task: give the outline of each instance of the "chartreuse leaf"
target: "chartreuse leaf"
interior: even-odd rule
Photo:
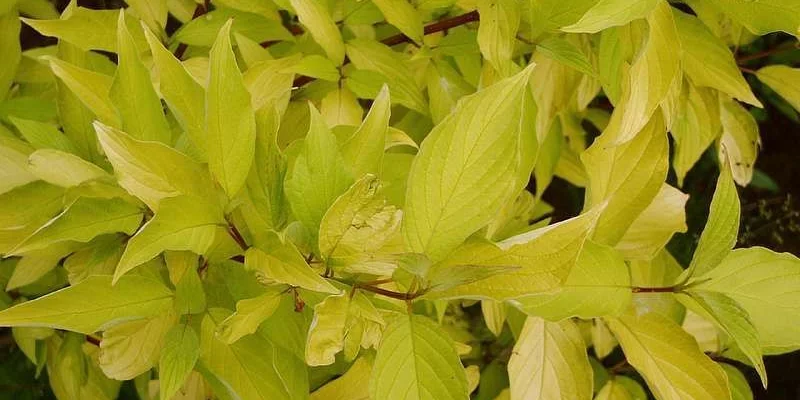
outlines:
[[[412,4],[405,0],[373,0],[372,2],[378,7],[385,18],[387,22],[399,29],[404,35],[413,40],[416,44],[421,45],[423,36],[423,24],[419,14]]]
[[[112,176],[96,165],[88,162],[73,154],[53,149],[41,149],[31,153],[28,159],[28,170],[42,180],[51,184],[63,187],[73,187],[92,180],[108,178],[112,178]]]
[[[517,185],[516,175],[520,167],[520,136],[525,129],[520,122],[526,98],[527,84],[533,67],[529,67],[525,71],[497,83],[460,101],[455,110],[430,132],[413,163],[409,174],[404,217],[402,228],[407,248],[413,252],[426,253],[433,261],[439,261],[473,233],[490,222],[504,204],[516,195]]]
[[[800,4],[792,0],[762,0],[755,2],[744,2],[733,0],[710,0],[714,5],[733,20],[743,25],[753,33],[761,35],[777,31],[782,31],[794,35],[798,34],[797,29],[800,24]]]
[[[599,391],[594,400],[647,400],[648,398],[647,394],[637,381],[634,380],[625,376],[618,375],[611,378],[607,382]]]
[[[707,291],[721,293],[731,298],[746,311],[757,330],[762,350],[766,354],[779,354],[800,348],[800,332],[795,322],[800,318],[800,308],[798,300],[800,293],[797,289],[800,278],[800,259],[788,253],[776,253],[764,248],[754,247],[745,249],[737,249],[728,254],[719,265],[697,278],[691,286],[692,291]]]
[[[308,365],[313,366],[329,365],[335,363],[335,355],[344,348],[345,329],[347,328],[348,312],[350,305],[350,296],[346,293],[326,297],[323,301],[314,306],[314,319],[310,328],[305,348],[305,360]]]
[[[194,329],[188,325],[177,324],[172,326],[163,339],[163,344],[158,365],[160,390],[159,395],[161,400],[172,399],[189,377],[200,355],[200,341]]]
[[[341,292],[311,268],[297,249],[291,242],[284,242],[275,233],[268,233],[265,243],[261,244],[262,248],[252,247],[245,252],[245,268],[255,272],[258,280],[264,284],[285,284],[318,292],[336,294]]]
[[[657,108],[666,98],[674,81],[681,78],[680,67],[680,50],[677,31],[670,6],[666,1],[659,0],[647,19],[649,30],[647,40],[641,53],[631,67],[627,84],[624,88],[621,103],[615,110],[606,132],[612,136],[615,144],[627,142],[637,135],[651,119]]]
[[[586,354],[585,345],[578,327],[570,319],[559,322],[549,322],[539,317],[527,317],[523,329],[514,347],[508,366],[511,399],[592,399],[592,369]]]
[[[392,95],[392,100],[404,106],[423,114],[427,113],[428,107],[409,67],[407,61],[401,54],[382,44],[373,40],[356,38],[348,41],[346,48],[348,58],[358,70],[374,71],[382,75],[385,81],[377,82],[376,89],[383,84],[387,84]]]
[[[619,341],[628,361],[645,379],[649,387],[658,399],[667,400],[710,399],[726,399],[730,396],[726,377],[722,369],[701,352],[695,340],[672,321],[655,312],[642,315],[629,315],[607,319],[608,325]]]
[[[175,309],[179,314],[197,314],[205,311],[207,303],[203,285],[197,271],[198,267],[198,256],[188,251],[176,252],[170,251],[165,253],[165,259],[172,280],[173,271],[178,273],[177,269],[185,268],[181,275],[174,282],[176,288]]]
[[[580,155],[589,177],[589,185],[587,189],[587,204],[595,205],[608,203],[599,219],[593,239],[600,243],[611,245],[616,245],[634,221],[654,199],[666,177],[669,166],[668,159],[668,142],[662,117],[656,113],[646,127],[628,143],[616,146],[612,144],[613,138],[606,133],[597,138],[590,148]]]
[[[205,92],[203,87],[193,79],[183,64],[169,52],[149,30],[145,30],[145,34],[152,53],[155,68],[159,76],[159,86],[161,94],[175,117],[186,131],[193,144],[199,149],[205,161],[206,147],[206,136],[204,123],[205,119]]]
[[[290,99],[293,83],[294,75],[289,69],[300,61],[300,55],[296,54],[292,56],[274,60],[267,60],[256,63],[243,74],[244,83],[251,95],[253,110],[260,111],[262,108],[272,106],[279,110],[279,114],[285,110]]]
[[[228,398],[235,398],[261,400],[298,398],[307,396],[308,390],[307,383],[298,387],[290,385],[289,382],[295,382],[300,378],[290,375],[302,373],[291,369],[290,363],[280,357],[279,348],[258,334],[243,337],[235,343],[228,345],[216,337],[217,325],[231,313],[222,309],[211,309],[202,321],[200,335],[200,362],[207,381],[218,383],[214,387],[216,394]]]
[[[362,117],[363,111],[354,94],[347,87],[342,87],[330,91],[322,100],[320,106],[320,112],[329,127],[333,127],[341,125],[348,126],[355,126],[360,124]]]
[[[249,10],[245,12],[230,8],[220,7],[199,18],[195,18],[183,25],[181,29],[175,33],[172,39],[189,45],[209,47],[213,44],[224,24],[230,19],[234,20],[231,30],[258,43],[281,40],[293,40],[292,36],[281,23],[280,18],[269,18],[253,13]]]
[[[37,121],[11,117],[10,120],[14,125],[26,141],[38,149],[47,148],[58,150],[79,155],[75,147],[67,136],[57,129],[54,125]]]
[[[327,209],[331,206],[338,196],[347,190],[353,180],[338,149],[336,138],[326,126],[320,114],[310,103],[311,119],[308,133],[293,167],[289,171],[285,184],[285,191],[295,217],[316,237],[321,220]]]
[[[89,334],[126,320],[152,317],[164,313],[172,307],[173,293],[160,282],[148,277],[130,275],[122,278],[112,287],[112,276],[95,275],[89,277],[76,285],[65,288],[28,302],[22,303],[0,312],[0,326],[17,326],[48,327]]]
[[[535,40],[543,33],[556,30],[559,28],[576,23],[589,9],[597,3],[595,0],[532,0],[528,6],[522,9],[528,11],[527,15],[523,14],[523,20],[530,24],[531,39]]]
[[[483,241],[469,241],[452,252],[450,256],[434,268],[446,273],[447,268],[455,270],[464,265],[519,267],[504,273],[442,291],[429,293],[426,298],[466,298],[506,300],[557,288],[567,277],[583,248],[587,238],[594,227],[601,207],[598,207],[574,218],[510,238],[498,245]]]
[[[565,39],[557,37],[551,37],[537,44],[537,50],[550,58],[566,65],[589,76],[598,76],[588,58],[577,46]]]
[[[630,280],[628,268],[621,254],[612,248],[587,240],[575,264],[563,285],[551,291],[533,294],[513,300],[513,304],[529,315],[557,321],[576,316],[585,319],[620,314],[630,306],[631,300]]]
[[[683,82],[687,98],[681,99],[670,130],[675,144],[674,154],[672,164],[677,176],[679,186],[683,186],[683,180],[685,176],[715,139],[721,134],[719,95],[713,89],[696,87],[687,81]]]
[[[154,367],[158,362],[166,334],[176,324],[177,316],[172,312],[166,312],[152,318],[120,323],[104,331],[100,346],[98,362],[105,375],[115,380],[130,380]]]
[[[750,319],[748,313],[732,299],[724,294],[707,291],[695,291],[690,289],[685,293],[676,294],[677,299],[689,309],[711,321],[730,337],[736,344],[741,352],[748,358],[758,373],[765,388],[767,384],[767,377],[757,331]]]
[[[168,11],[167,0],[130,0],[127,2],[130,7],[129,9],[135,13],[149,29],[157,33],[163,33],[167,21]]]
[[[227,344],[232,344],[244,336],[255,333],[260,325],[275,312],[281,301],[281,292],[277,290],[273,290],[253,298],[239,300],[236,305],[236,311],[220,323],[217,327],[217,332],[218,338]]]
[[[756,75],[760,81],[764,83],[781,96],[785,100],[797,110],[800,111],[800,68],[793,68],[783,65],[772,65],[761,68],[757,71]]]
[[[115,268],[124,249],[122,245],[123,239],[120,235],[106,235],[94,239],[89,245],[75,252],[64,260],[63,265],[68,274],[67,278],[70,284],[74,285],[93,275],[112,275]]]
[[[481,22],[478,28],[477,42],[484,57],[501,76],[510,76],[518,69],[512,60],[515,43],[515,39],[520,23],[521,11],[519,2],[512,0],[482,0],[477,2]]]
[[[341,146],[340,150],[344,159],[350,167],[353,176],[359,178],[367,174],[380,175],[382,162],[385,149],[391,111],[390,96],[388,86],[384,85],[372,105],[366,117],[359,127]]]
[[[143,211],[137,207],[119,199],[79,198],[60,214],[41,227],[16,247],[11,254],[20,254],[34,250],[42,249],[55,243],[67,241],[88,242],[97,236],[110,233],[121,232],[129,235],[136,231],[142,219]]]
[[[153,87],[148,68],[143,64],[139,57],[139,51],[125,23],[125,14],[121,9],[119,15],[117,36],[118,40],[117,51],[119,60],[117,69],[110,90],[109,95],[122,121],[122,129],[136,139],[146,141],[156,141],[169,145],[171,141],[171,132],[162,108],[161,102]]]
[[[232,19],[223,26],[210,52],[210,72],[206,103],[206,117],[209,169],[214,177],[231,199],[244,185],[254,157],[256,130],[255,118],[251,104],[251,99],[238,68],[231,45],[230,32]]]
[[[112,52],[116,50],[117,42],[116,36],[118,16],[118,10],[95,10],[74,6],[70,6],[61,19],[41,20],[24,18],[21,20],[41,34],[47,36],[53,36],[77,46],[84,50],[103,50]],[[90,31],[86,30],[87,25],[94,28]]]
[[[759,127],[754,117],[739,103],[729,98],[720,98],[720,114],[722,125],[721,152],[725,151],[722,159],[727,158],[730,165],[734,181],[741,186],[747,186],[752,179],[754,166],[757,156],[760,144]]]
[[[721,366],[727,375],[731,393],[731,400],[753,400],[753,394],[749,383],[741,371],[732,365],[724,363],[718,364]]]
[[[700,238],[689,267],[678,281],[684,281],[692,276],[700,276],[714,269],[731,251],[736,243],[740,221],[740,204],[736,187],[733,181],[731,172],[726,166],[722,166],[710,207],[707,221]]]
[[[73,65],[55,58],[48,58],[52,71],[81,102],[104,123],[116,127],[120,126],[120,120],[116,110],[113,105],[109,95],[111,90],[113,79],[107,75],[99,73]]]
[[[210,203],[209,199],[184,195],[165,199],[161,202],[161,206],[154,217],[150,220],[130,239],[114,274],[115,283],[125,274],[132,269],[154,258],[164,251],[169,250],[187,250],[204,256],[214,243],[217,227],[226,224],[218,205]]]
[[[28,157],[34,150],[26,143],[11,137],[0,137],[0,194],[6,193],[15,188],[30,183],[39,179],[29,171],[27,167]]]
[[[0,13],[0,48],[5,60],[0,68],[0,99],[4,99],[10,89],[17,71],[19,63],[22,57],[19,37],[21,25],[18,13],[14,10],[6,13]]]
[[[354,184],[334,202],[325,214],[320,225],[319,238],[319,245],[320,255],[331,265],[346,263],[354,257],[375,253],[398,233],[401,220],[402,212],[395,207],[387,204],[386,200],[380,191],[381,187],[380,182],[375,176],[368,174]]]
[[[302,75],[324,80],[333,82],[337,82],[341,78],[339,70],[336,67],[328,58],[319,55],[313,54],[304,57],[299,61],[293,65],[284,69],[280,72]]]
[[[417,399],[421,400],[442,399],[464,399],[468,397],[466,376],[451,339],[432,321],[425,317],[416,315],[398,315],[389,324],[384,332],[376,357],[369,385],[370,398],[381,399]]]
[[[595,33],[608,28],[616,26],[624,25],[631,21],[638,19],[647,17],[657,6],[661,0],[646,0],[631,2],[624,0],[600,0],[593,5],[578,21],[573,24],[560,29],[566,32],[578,32]]]
[[[119,184],[129,192],[140,199],[156,212],[162,199],[183,194],[205,197],[215,197],[215,190],[206,170],[203,166],[177,151],[162,144],[135,140],[125,133],[97,122],[94,126],[101,145],[115,171]]]
[[[313,38],[323,48],[329,59],[338,66],[343,63],[345,55],[345,49],[341,34],[324,2],[320,2],[312,0],[291,0],[291,4],[298,16],[301,22],[310,33]]]
[[[34,224],[38,227],[62,210],[62,200],[64,192],[62,188],[39,181],[35,181],[0,195],[0,229],[10,229],[23,227]]]
[[[373,361],[372,357],[368,356],[361,356],[350,367],[345,374],[334,380],[327,383],[312,393],[310,398],[313,400],[369,400],[369,395],[368,385],[362,384],[369,379],[371,373]]]
[[[687,231],[685,205],[690,196],[667,184],[663,183],[659,192],[653,200],[634,221],[617,244],[615,248],[624,254],[626,259],[641,259],[648,260],[654,258],[657,254],[667,243],[675,233],[682,233]]]
[[[732,53],[724,42],[712,33],[697,17],[675,10],[673,14],[680,41],[682,67],[694,85],[715,88],[740,100],[758,107],[763,106],[755,97],[736,64]]]
[[[21,258],[17,263],[12,275],[9,278],[6,286],[6,290],[16,289],[33,283],[40,279],[57,267],[59,261],[75,250],[78,246],[76,242],[62,241],[48,246],[41,249],[29,251],[23,254]]]

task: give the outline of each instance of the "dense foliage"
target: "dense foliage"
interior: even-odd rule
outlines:
[[[107,399],[136,395],[144,399],[596,399],[748,399],[753,397],[740,368],[750,365],[767,387],[763,356],[800,350],[800,259],[759,247],[735,249],[741,213],[737,187],[752,183],[760,139],[754,111],[763,106],[742,73],[751,74],[787,112],[800,108],[800,69],[778,64],[752,69],[743,63],[763,56],[739,51],[771,31],[800,36],[800,1],[687,0],[676,5],[664,0],[219,0],[129,0],[125,9],[89,9],[72,2],[62,11],[46,0],[0,1],[0,282],[0,327],[9,327],[16,348],[4,362],[0,382],[14,398]],[[683,179],[704,154],[710,154],[719,171],[705,227],[686,266],[665,248],[674,234],[687,231]],[[543,195],[555,178],[585,190],[582,212],[557,222]],[[22,50],[18,33],[26,28],[58,40],[52,45]],[[15,387],[21,376],[43,374],[49,388]],[[794,48],[794,37],[785,44],[762,55]]]

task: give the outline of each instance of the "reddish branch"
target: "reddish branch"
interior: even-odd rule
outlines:
[[[675,291],[675,287],[669,286],[671,287],[632,287],[631,289],[633,293],[669,293]]]
[[[749,55],[743,56],[737,58],[737,62],[739,64],[767,57],[776,54],[789,51],[798,50],[799,46],[795,43],[791,42],[789,43]]]

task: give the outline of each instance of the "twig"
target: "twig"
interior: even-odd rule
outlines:
[[[228,231],[231,236],[236,242],[242,250],[246,251],[249,247],[245,241],[241,234],[235,226],[235,225],[229,222],[228,225]]]
[[[737,62],[739,64],[755,60],[771,56],[772,55],[788,51],[797,50],[798,48],[796,44],[790,42],[790,43],[779,46],[759,52],[737,58]]]
[[[637,287],[635,286],[630,288],[633,293],[669,293],[675,291],[675,287],[671,286],[667,287]]]

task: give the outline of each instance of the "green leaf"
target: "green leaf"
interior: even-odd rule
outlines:
[[[117,127],[121,125],[119,116],[111,101],[110,95],[113,79],[107,75],[91,71],[54,58],[49,58],[50,65],[53,72],[91,112],[95,114],[99,120],[106,124]]]
[[[97,122],[94,126],[101,145],[115,171],[119,184],[129,192],[143,201],[154,211],[158,211],[161,200],[170,197],[181,195],[193,195],[201,197],[215,197],[216,191],[205,167],[179,152],[160,143],[147,142],[135,140],[125,133]]]
[[[64,192],[62,188],[39,181],[35,181],[19,187],[0,195],[0,229],[11,229],[34,225],[34,229],[38,227],[62,210],[62,200]]]
[[[612,136],[614,145],[627,142],[645,130],[645,126],[654,119],[653,115],[660,104],[666,99],[671,87],[676,79],[681,79],[679,38],[670,6],[666,1],[659,0],[647,19],[649,30],[646,42],[638,57],[631,67],[627,86],[623,84],[623,91],[620,103],[615,109],[610,122],[603,134]]]
[[[708,219],[699,240],[689,267],[679,281],[683,281],[690,276],[700,276],[714,269],[731,251],[736,243],[740,221],[740,204],[737,190],[732,178],[731,172],[727,167],[722,167],[709,210]]]
[[[322,217],[339,195],[346,191],[353,181],[339,152],[335,137],[325,125],[320,114],[310,103],[311,121],[307,135],[293,167],[289,171],[285,184],[286,195],[296,218],[316,237]]]
[[[210,204],[206,199],[193,196],[182,195],[165,199],[161,203],[160,207],[155,216],[150,220],[130,239],[114,274],[115,283],[125,274],[132,269],[154,258],[164,251],[169,250],[187,250],[198,254],[205,255],[214,243],[217,227],[226,225],[220,209],[216,204]]]
[[[693,338],[673,322],[656,313],[649,313],[641,316],[630,315],[607,319],[608,325],[619,341],[628,361],[645,379],[649,387],[656,397],[663,400],[715,399],[730,398],[727,379],[722,369],[701,352]]]
[[[10,89],[17,71],[19,63],[22,59],[21,46],[19,38],[21,26],[18,12],[14,11],[0,14],[0,53],[4,55],[4,61],[2,67],[0,67],[0,99],[4,99]]]
[[[60,260],[67,256],[79,246],[74,242],[63,241],[53,244],[41,249],[26,252],[17,263],[13,273],[9,278],[6,286],[6,290],[18,289],[18,288],[35,283],[57,267]]]
[[[406,0],[371,0],[380,10],[387,22],[399,29],[404,35],[413,40],[416,44],[421,45],[424,33],[422,20],[417,10]]]
[[[285,110],[290,99],[293,84],[294,74],[290,71],[286,71],[300,62],[300,56],[296,54],[292,56],[274,60],[267,60],[256,63],[243,74],[244,83],[250,93],[252,101],[252,109],[258,111],[265,107],[274,107],[281,113]]]
[[[11,137],[0,137],[0,194],[6,193],[17,187],[22,186],[34,181],[39,179],[27,169],[28,155],[34,151],[28,144]]]
[[[68,137],[60,131],[54,125],[37,121],[11,117],[10,120],[20,133],[25,140],[37,149],[49,148],[78,155],[78,152]]]
[[[201,18],[195,18],[188,22],[173,36],[173,40],[190,45],[208,47],[212,46],[224,24],[230,19],[234,20],[232,31],[259,43],[270,41],[293,40],[292,36],[281,23],[279,18],[267,18],[261,15],[252,13],[253,9],[248,9],[247,12],[221,7],[206,14]]]
[[[477,41],[481,52],[485,58],[500,75],[504,77],[511,75],[519,69],[513,62],[512,58],[515,45],[516,36],[520,23],[521,12],[519,2],[515,0],[483,0],[477,2],[481,22],[478,27]]]
[[[800,111],[800,84],[797,83],[800,78],[800,68],[793,68],[783,65],[772,65],[761,68],[757,71],[756,75],[760,81],[764,83],[777,93],[797,110]]]
[[[316,42],[323,48],[329,59],[339,66],[343,64],[345,53],[345,49],[342,37],[325,4],[325,3],[312,0],[291,0],[291,4],[298,16],[300,21],[310,33]]]
[[[371,357],[363,356],[355,361],[350,367],[347,372],[338,378],[327,383],[315,391],[311,395],[311,400],[369,400],[369,395],[368,386],[362,384],[369,379],[371,373],[373,361]]]
[[[428,107],[409,67],[407,61],[401,54],[382,44],[373,40],[356,38],[349,40],[346,47],[348,59],[360,70],[374,71],[382,75],[385,80],[377,83],[378,89],[382,83],[388,85],[392,96],[392,100],[419,113],[426,114]]]
[[[752,32],[759,35],[763,35],[772,32],[781,31],[794,35],[798,34],[797,29],[800,24],[800,5],[792,0],[761,0],[757,2],[742,2],[734,0],[710,0],[714,5],[733,20],[743,25]]]
[[[100,345],[98,363],[104,374],[110,378],[118,380],[129,380],[152,369],[158,362],[166,334],[175,325],[177,318],[173,312],[166,312],[152,318],[120,323],[104,331]]]
[[[390,96],[388,86],[384,85],[372,105],[366,117],[359,127],[341,146],[340,150],[344,159],[349,164],[353,177],[361,177],[369,173],[379,176],[381,172],[381,166],[385,149],[391,111]]]
[[[725,43],[716,36],[696,17],[674,10],[673,15],[680,41],[682,67],[694,85],[714,88],[755,106],[762,107],[761,103],[755,97],[736,64],[733,54]]]
[[[37,20],[24,18],[21,20],[45,36],[53,36],[70,43],[84,50],[102,50],[112,52],[117,52],[117,24],[119,20],[119,10],[97,10],[75,6],[70,6],[61,19],[45,20]],[[140,33],[137,37],[137,46],[144,43],[143,37]],[[130,29],[138,27],[138,23],[134,23],[131,18],[128,28]],[[86,29],[92,27],[91,31]]]
[[[99,167],[80,158],[73,154],[51,149],[41,149],[31,153],[28,159],[28,170],[40,179],[51,184],[63,187],[72,187],[77,186],[85,182],[102,179],[113,178],[109,174]]]
[[[592,0],[528,0],[528,15],[523,14],[523,22],[527,17],[530,27],[532,40],[537,39],[542,33],[554,31],[562,27],[576,23],[598,1]]]
[[[159,86],[161,94],[175,117],[186,131],[194,146],[199,149],[202,156],[201,160],[206,160],[206,135],[204,123],[205,119],[205,90],[199,83],[194,80],[184,65],[167,50],[161,43],[149,30],[145,30],[145,34],[152,53],[155,68],[159,76]]]
[[[291,242],[283,242],[275,233],[269,233],[267,242],[262,244],[262,248],[252,247],[245,252],[245,268],[255,272],[258,279],[264,284],[285,284],[323,293],[337,294],[341,292],[311,268],[297,249]]]
[[[562,38],[556,37],[552,37],[542,41],[537,44],[536,50],[541,53],[552,59],[572,68],[589,76],[596,77],[597,75],[589,59],[580,49],[570,42]]]
[[[685,94],[687,98],[681,98],[670,131],[675,143],[675,149],[672,164],[677,176],[679,186],[683,186],[683,180],[685,176],[715,139],[721,135],[722,131],[721,127],[719,97],[715,90],[707,88],[699,88],[684,80],[684,87],[681,96]]]
[[[214,387],[216,395],[228,395],[228,398],[235,398],[259,400],[286,399],[308,396],[307,377],[299,377],[295,374],[306,374],[305,370],[300,371],[291,369],[293,364],[286,359],[287,355],[283,353],[272,343],[259,335],[252,335],[244,337],[235,343],[228,345],[216,337],[217,325],[231,313],[227,310],[213,309],[202,319],[200,338],[200,360],[206,379],[214,378],[219,384]],[[299,387],[292,386],[290,382],[297,382],[298,378],[305,383]]]
[[[260,325],[274,313],[280,304],[282,293],[277,291],[271,291],[254,298],[239,300],[236,305],[236,311],[217,325],[217,337],[227,344],[231,344],[245,336],[255,333]]]
[[[338,82],[341,77],[339,71],[330,59],[324,57],[319,55],[312,54],[304,57],[294,65],[283,70],[280,72],[302,75],[315,78],[333,82]]]
[[[564,282],[582,250],[588,236],[595,225],[600,208],[596,208],[577,217],[510,238],[498,245],[481,241],[469,241],[457,249],[439,267],[444,272],[447,268],[456,269],[463,265],[496,266],[512,267],[517,266],[522,268],[443,291],[431,293],[425,297],[433,299],[462,297],[466,298],[504,300],[520,297],[557,288]]]
[[[645,0],[632,2],[625,0],[600,0],[593,5],[578,21],[573,24],[561,28],[562,31],[569,32],[576,32],[595,33],[608,28],[616,26],[624,25],[634,20],[647,17],[661,2],[661,0]]]
[[[760,145],[759,127],[754,117],[740,104],[731,99],[720,98],[720,112],[723,131],[721,141],[721,152],[724,152],[725,157],[719,157],[723,159],[727,158],[733,174],[734,181],[741,186],[747,186],[752,179],[753,169]]]
[[[683,233],[687,231],[685,205],[690,196],[667,184],[663,183],[659,192],[653,200],[634,221],[617,244],[615,248],[624,254],[626,259],[644,259],[648,260],[654,258],[660,250],[664,248],[675,233]]]
[[[166,118],[163,113],[161,102],[153,87],[148,69],[139,58],[139,52],[133,39],[125,24],[125,13],[120,9],[117,36],[118,40],[117,51],[119,60],[117,69],[110,90],[109,95],[122,121],[122,129],[136,139],[146,141],[157,141],[169,145],[171,141],[171,133]]]
[[[187,325],[176,324],[166,334],[163,341],[163,347],[158,364],[160,389],[159,394],[161,400],[171,399],[180,389],[188,378],[200,355],[200,341],[197,334],[193,328]]]
[[[376,357],[369,385],[370,398],[391,399],[395,398],[427,400],[437,399],[464,399],[468,398],[466,376],[451,339],[433,322],[425,317],[413,315],[399,315],[389,325],[384,332]]]
[[[392,205],[387,205],[385,199],[380,191],[381,187],[380,181],[373,175],[365,175],[336,200],[324,215],[320,225],[319,238],[320,255],[327,261],[328,265],[336,265],[340,263],[345,263],[359,257],[375,253],[395,236],[399,231],[402,212]]]
[[[746,311],[758,332],[764,354],[779,354],[800,348],[800,333],[795,322],[800,316],[800,309],[798,299],[800,295],[796,288],[800,278],[800,259],[788,253],[776,253],[760,247],[733,250],[717,267],[696,278],[696,285],[692,285],[692,290],[717,292],[729,296]]]
[[[724,363],[718,364],[721,366],[727,375],[731,393],[731,400],[753,400],[753,394],[749,383],[743,374],[735,366]]]
[[[345,87],[341,87],[330,91],[322,100],[320,106],[320,112],[329,127],[342,126],[355,126],[361,124],[362,115],[363,111],[355,96],[350,90]]]
[[[676,294],[677,299],[689,309],[710,320],[729,336],[755,367],[765,388],[767,384],[767,377],[757,331],[750,320],[748,313],[732,299],[726,295],[714,292],[700,291],[694,291],[690,289],[686,294],[682,293]]]
[[[0,326],[15,326],[48,327],[73,331],[88,334],[102,330],[122,321],[156,316],[172,308],[173,293],[160,282],[143,276],[127,276],[122,278],[112,287],[112,276],[91,276],[76,285],[65,288],[34,300],[17,305],[0,312]]]
[[[255,116],[251,107],[250,95],[245,86],[237,65],[231,45],[230,37],[231,19],[220,31],[219,35],[210,52],[210,74],[206,102],[206,121],[208,136],[208,148],[209,170],[225,191],[229,198],[233,197],[244,185],[254,157],[256,130]]]
[[[154,32],[163,33],[165,28],[168,16],[168,0],[128,0],[129,9],[140,18],[145,25],[147,27]]]
[[[585,350],[585,346],[578,327],[571,321],[551,322],[535,317],[528,317],[519,338],[514,347],[508,366],[511,399],[526,399],[530,398],[541,399],[592,399],[592,370]]]
[[[198,274],[197,259],[197,255],[189,252],[168,252],[172,257],[165,255],[165,259],[169,269],[170,263],[175,254],[179,254],[184,257],[190,262],[186,269],[180,278],[175,284],[176,289],[175,310],[181,314],[197,314],[205,311],[207,304],[206,297],[201,279]]]
[[[580,155],[589,177],[589,185],[587,189],[587,204],[596,205],[608,203],[600,217],[593,239],[602,244],[615,245],[619,242],[638,216],[644,211],[657,195],[666,177],[669,166],[668,157],[668,142],[662,117],[656,113],[646,127],[628,143],[616,146],[612,144],[613,138],[606,133],[597,138],[590,148]]]
[[[120,199],[79,198],[64,211],[41,227],[25,240],[10,253],[16,255],[43,248],[56,243],[67,241],[88,242],[99,235],[120,232],[130,235],[138,228],[143,216],[142,210]]]
[[[338,295],[326,297],[323,301],[314,306],[314,319],[309,330],[308,337],[305,348],[305,360],[308,365],[313,366],[329,365],[335,363],[335,355],[344,349],[345,330],[347,326],[350,303],[350,297],[346,292]]]
[[[618,315],[628,309],[631,303],[630,278],[628,268],[621,254],[612,248],[587,240],[575,264],[563,285],[548,292],[533,294],[513,300],[511,303],[529,315],[544,318],[551,321],[558,321],[572,317],[588,318],[614,315]]]
[[[278,111],[273,107],[264,107],[256,113],[256,146],[253,165],[246,183],[247,197],[252,203],[252,209],[249,203],[243,204],[241,208],[245,221],[250,229],[260,224],[266,229],[277,229],[284,225],[288,213],[284,191],[284,180],[286,172],[286,161],[281,153],[276,140],[279,128],[279,120]],[[259,239],[254,239],[257,245]]]
[[[422,145],[409,174],[403,230],[407,248],[413,252],[426,253],[433,261],[439,261],[474,232],[488,224],[506,202],[516,195],[517,187],[516,175],[520,167],[519,157],[521,134],[526,131],[520,119],[531,69],[529,68],[519,74],[501,81],[473,95],[463,98],[454,111],[433,129]]]

